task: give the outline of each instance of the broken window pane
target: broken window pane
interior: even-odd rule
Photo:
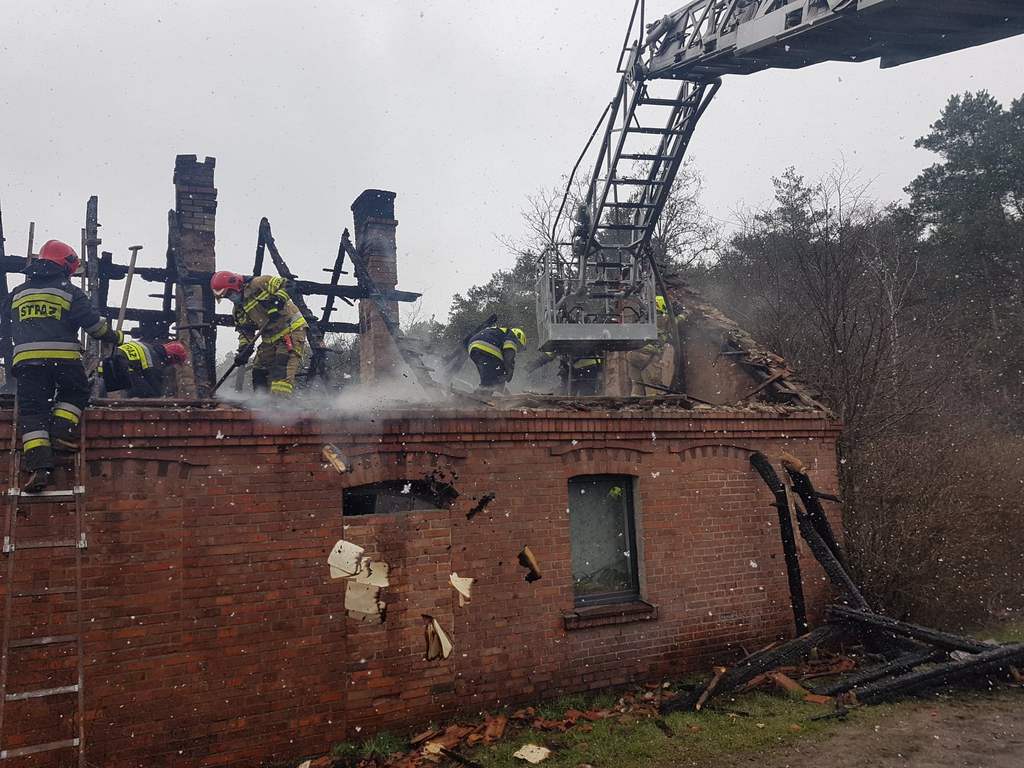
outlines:
[[[451,486],[429,479],[386,481],[347,488],[343,492],[343,515],[348,516],[382,514],[392,514],[405,512],[444,509],[449,508],[459,494]]]
[[[569,504],[573,581],[577,606],[635,599],[639,597],[633,509],[633,478],[626,476],[581,476],[569,480]]]

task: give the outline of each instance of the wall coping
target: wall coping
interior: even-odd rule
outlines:
[[[245,443],[276,443],[286,440],[298,443],[339,442],[413,445],[420,443],[540,442],[578,440],[582,449],[600,442],[631,440],[644,442],[673,439],[812,438],[836,440],[841,431],[841,423],[820,412],[794,412],[781,414],[746,411],[727,412],[674,409],[579,411],[522,409],[510,410],[450,410],[396,409],[361,415],[331,415],[321,419],[302,414],[274,414],[233,407],[89,407],[86,418],[86,433],[90,441],[121,445],[130,437],[138,449],[153,444],[223,445]],[[12,416],[10,408],[0,410],[0,430],[9,432]]]

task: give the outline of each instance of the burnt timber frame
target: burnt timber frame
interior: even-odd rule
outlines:
[[[180,232],[176,214],[173,210],[168,213],[168,243],[165,267],[135,267],[134,276],[141,281],[160,284],[161,291],[148,296],[159,301],[159,308],[128,306],[124,319],[139,324],[132,335],[142,339],[170,338],[172,325],[178,325],[179,336],[187,338],[191,350],[198,397],[209,397],[216,366],[216,330],[218,326],[235,327],[232,314],[216,312],[215,300],[209,285],[213,272],[189,270],[179,259]],[[326,333],[359,334],[359,322],[335,322],[330,319],[337,298],[351,306],[358,300],[413,302],[420,298],[420,293],[396,290],[381,290],[362,277],[356,285],[340,285],[340,275],[348,274],[341,268],[347,251],[351,259],[355,251],[344,232],[333,267],[324,269],[332,274],[330,284],[298,279],[281,256],[273,237],[269,221],[264,217],[260,222],[254,274],[261,274],[265,252],[269,251],[278,272],[289,281],[288,290],[308,323],[307,333],[313,352],[306,378],[320,377],[326,379],[325,359],[328,352],[324,337]],[[84,285],[104,319],[116,319],[120,307],[109,305],[110,282],[126,278],[129,266],[114,262],[111,252],[99,252],[98,198],[94,195],[88,199],[83,240]],[[0,211],[0,307],[9,299],[8,273],[22,273],[30,260],[26,257],[8,254],[5,249],[2,216]],[[13,345],[9,313],[0,310],[0,355],[5,369],[4,392],[13,385],[10,369]],[[308,296],[324,296],[326,301],[322,316],[318,319],[306,301]],[[98,360],[101,354],[100,345],[90,339],[86,348],[86,361]]]

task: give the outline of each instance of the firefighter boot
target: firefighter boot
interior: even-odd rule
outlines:
[[[52,478],[52,470],[48,468],[34,470],[29,478],[23,487],[23,492],[32,494],[39,493],[48,487]]]

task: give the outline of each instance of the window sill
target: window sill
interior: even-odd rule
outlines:
[[[572,630],[653,620],[657,619],[658,615],[657,607],[648,603],[638,600],[628,602],[580,608],[571,613],[563,614],[563,625],[566,630]]]

